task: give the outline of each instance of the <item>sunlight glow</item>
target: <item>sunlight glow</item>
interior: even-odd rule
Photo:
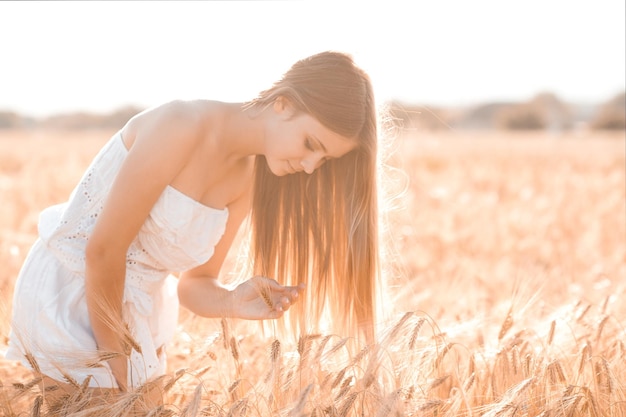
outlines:
[[[80,109],[102,111],[129,104],[147,106],[178,98],[211,98],[227,101],[244,101],[266,88],[296,60],[326,49],[347,51],[371,74],[379,100],[397,99],[422,103],[456,105],[488,100],[524,99],[547,89],[570,100],[595,101],[607,99],[625,88],[624,2],[605,0],[593,2],[544,1],[537,0],[516,4],[491,0],[473,1],[418,2],[382,1],[362,3],[338,2],[4,2],[0,6],[0,36],[3,51],[0,84],[0,109],[12,109],[37,115]]]

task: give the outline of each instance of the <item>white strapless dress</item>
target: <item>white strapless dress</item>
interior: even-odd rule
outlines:
[[[108,388],[117,386],[106,361],[98,363],[96,344],[91,328],[85,297],[85,247],[112,183],[127,153],[119,131],[107,143],[97,155],[72,193],[68,202],[45,209],[40,215],[38,228],[39,238],[31,249],[16,281],[10,339],[6,359],[20,360],[25,366],[33,368],[25,354],[30,354],[43,374],[62,381],[67,374],[79,383],[91,375],[90,386]],[[225,229],[229,211],[208,207],[194,200],[169,185],[163,192],[127,252],[123,313],[134,339],[141,347],[141,353],[133,349],[129,364],[129,383],[136,387],[165,372],[166,360],[163,348],[175,333],[178,316],[177,279],[169,274],[190,269],[209,261]]]

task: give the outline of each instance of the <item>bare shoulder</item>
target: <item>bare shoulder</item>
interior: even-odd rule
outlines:
[[[149,198],[158,195],[166,185],[171,184],[189,165],[201,148],[205,134],[206,124],[202,115],[202,106],[195,102],[187,101],[173,101],[147,110],[133,117],[121,130],[121,135],[128,152],[118,177],[128,182],[136,178],[142,178],[144,188],[149,183],[154,192]]]
[[[132,117],[122,129],[122,134],[125,144],[129,149],[133,147],[136,141],[149,141],[154,145],[158,145],[158,140],[168,140],[177,142],[177,146],[194,145],[205,133],[206,126],[204,114],[207,105],[200,101],[191,101],[175,100],[146,110]]]

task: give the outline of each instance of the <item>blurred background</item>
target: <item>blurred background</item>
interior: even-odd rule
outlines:
[[[328,370],[335,358],[321,354],[328,339],[323,338],[308,377],[295,362],[288,343],[283,343],[284,358],[268,364],[270,345],[257,333],[238,326],[230,338],[217,320],[200,320],[181,309],[181,328],[169,351],[170,368],[191,370],[172,390],[169,410],[181,411],[203,391],[202,405],[244,414],[239,406],[250,397],[249,413],[268,415],[291,409],[295,400],[316,406],[333,401],[344,410],[344,398],[395,414],[388,404],[403,404],[408,414],[450,416],[464,414],[444,407],[466,407],[481,416],[519,410],[530,415],[618,415],[626,404],[624,351],[626,307],[626,100],[625,0],[528,0],[521,2],[497,0],[374,0],[370,1],[0,2],[0,203],[0,359],[0,410],[38,410],[29,372],[2,357],[7,344],[15,278],[37,234],[38,215],[45,207],[65,201],[94,155],[127,120],[141,110],[175,99],[209,99],[237,102],[250,100],[276,80],[297,60],[327,49],[348,52],[371,76],[379,105],[389,109],[399,129],[392,129],[389,164],[381,164],[381,211],[390,223],[381,234],[387,319],[377,322],[392,335],[374,380],[394,382],[345,395],[354,375],[382,356],[366,354],[350,368]],[[284,392],[275,396],[279,373],[313,382],[303,391],[287,377]],[[233,360],[234,339],[243,360]],[[224,267],[226,280],[237,267]],[[319,416],[331,408],[317,408]]]
[[[0,2],[0,127],[118,128],[137,111],[175,99],[203,98],[230,101],[246,101],[270,85],[298,59],[328,49],[348,52],[371,75],[379,103],[386,103],[404,126],[431,129],[528,129],[557,131],[587,129],[625,129],[625,5],[623,0],[532,0],[523,2],[443,0],[431,1],[315,2],[311,1],[189,2]]]

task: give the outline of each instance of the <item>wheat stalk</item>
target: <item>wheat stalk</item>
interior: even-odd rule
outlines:
[[[237,389],[242,381],[241,379],[237,379],[229,386],[227,390],[228,392],[231,396],[232,400],[235,401],[239,399],[239,396],[237,392]]]
[[[547,342],[548,346],[552,344],[555,331],[556,324],[556,320],[552,320],[548,336],[548,340]]]
[[[24,355],[27,360],[29,364],[36,374],[41,374],[41,371],[35,357],[28,351],[24,353]]]
[[[408,320],[414,313],[412,312],[406,312],[402,317],[392,329],[389,335],[387,343],[390,343],[394,341],[401,329]]]
[[[220,321],[221,326],[222,330],[223,342],[224,349],[228,350],[230,347],[229,345],[231,337],[230,332],[230,326],[229,322],[226,318],[222,318]]]
[[[348,395],[342,404],[339,410],[338,415],[339,417],[343,417],[347,416],[349,411],[357,397],[358,393],[350,393],[352,394]]]
[[[596,343],[599,343],[600,341],[601,335],[604,327],[609,318],[609,316],[604,316],[604,317],[600,322],[598,326],[595,338],[596,339]]]
[[[599,393],[604,394],[608,396],[612,393],[612,388],[613,386],[609,370],[608,364],[605,358],[599,358],[595,364],[595,374],[594,374]]]
[[[473,373],[471,373],[469,377],[466,380],[463,386],[463,391],[467,392],[472,386],[474,382],[475,378],[475,374]]]
[[[275,339],[272,343],[271,350],[271,360],[272,364],[276,364],[278,361],[280,357],[281,353],[281,345],[279,340]]]
[[[238,344],[234,336],[232,337],[231,337],[229,345],[230,345],[230,350],[231,354],[235,361],[239,361],[239,353]]]
[[[342,382],[346,372],[348,368],[346,367],[344,367],[338,372],[331,385],[331,389],[333,389],[341,382]]]
[[[453,343],[446,343],[446,344],[435,360],[435,369],[439,369],[441,365],[441,363],[447,354],[451,349],[453,347]]]
[[[40,417],[41,415],[41,407],[43,403],[43,397],[40,395],[38,395],[33,403],[31,414],[32,417]]]
[[[347,394],[351,387],[351,385],[353,378],[349,377],[345,379],[341,385],[338,393],[335,397],[335,401],[337,401]]]
[[[512,307],[513,309],[512,305],[509,309],[505,319],[501,326],[498,336],[498,341],[502,340],[502,339],[510,329],[513,326],[514,322],[512,314]]]
[[[585,344],[582,350],[581,349],[579,364],[578,369],[578,373],[579,375],[583,373],[583,370],[585,365],[590,358],[591,356],[591,348],[589,344],[590,343],[585,343]]]
[[[581,322],[583,318],[591,308],[593,306],[590,304],[588,304],[584,310],[580,313],[576,320],[576,322]]]
[[[187,370],[185,369],[180,369],[175,372],[173,376],[170,376],[169,381],[164,385],[163,390],[164,393],[167,393],[181,377],[185,374]]]
[[[433,390],[438,387],[450,378],[450,376],[451,375],[447,374],[436,379],[428,386],[428,390]]]
[[[417,322],[413,329],[413,330],[409,339],[409,350],[413,350],[420,330],[426,320],[425,318],[421,317]]]
[[[289,413],[289,417],[294,417],[301,416],[307,399],[313,389],[314,384],[310,383],[312,384],[307,385],[299,397],[298,401]]]
[[[200,383],[195,389],[192,398],[185,408],[181,412],[180,417],[193,417],[197,416],[201,401],[202,391],[202,386]]]
[[[239,400],[232,405],[227,414],[226,417],[232,417],[245,416],[247,412],[248,402],[249,401],[246,398]]]
[[[563,368],[559,360],[555,360],[547,366],[546,371],[548,378],[551,384],[561,383],[562,384],[566,382],[565,374],[564,373]]]

